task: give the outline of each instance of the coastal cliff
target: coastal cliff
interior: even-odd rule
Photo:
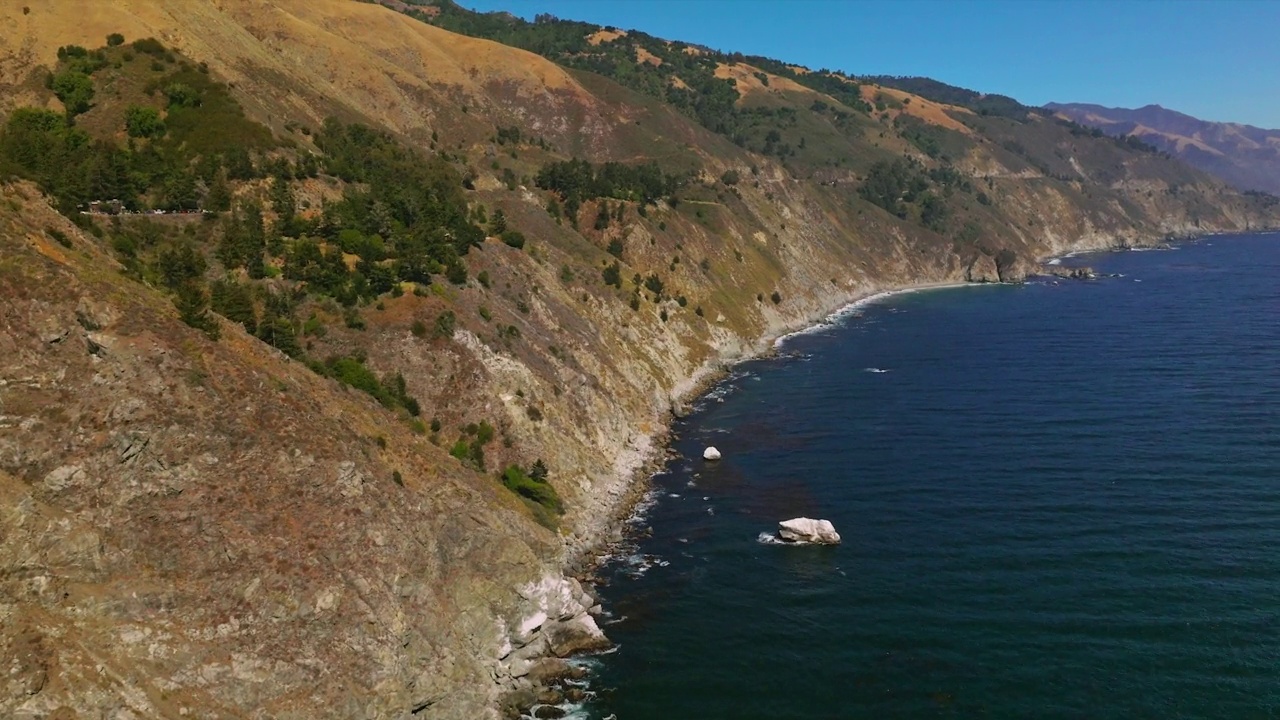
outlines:
[[[773,340],[870,293],[922,284],[1019,281],[1050,255],[1276,225],[1276,207],[1157,154],[1135,150],[1034,113],[1004,118],[849,79],[823,92],[780,72],[678,46],[669,51],[698,61],[670,77],[688,85],[704,74],[727,92],[736,134],[621,81],[364,2],[161,1],[67,9],[3,7],[0,76],[8,140],[17,137],[19,106],[66,111],[75,98],[44,86],[86,56],[60,47],[103,48],[90,73],[94,97],[74,120],[89,140],[175,158],[174,178],[203,161],[194,147],[219,142],[182,123],[214,109],[254,145],[248,173],[236,174],[233,151],[191,191],[204,203],[225,183],[228,209],[202,215],[84,215],[53,171],[13,154],[0,208],[0,621],[9,672],[0,683],[0,713],[14,717],[488,717],[529,706],[537,680],[564,670],[540,661],[602,647],[594,595],[566,573],[610,541],[661,447],[670,415],[733,362],[767,351]],[[448,211],[414,225],[415,200],[400,212],[392,187],[347,227],[343,213],[391,184],[347,156],[405,167],[404,185],[439,183],[426,196]],[[408,272],[416,242],[436,249],[438,227],[475,239]],[[166,177],[135,191],[138,208],[164,206],[175,192]],[[593,29],[581,37],[592,48],[642,41]],[[556,182],[554,170],[581,174],[584,160],[593,190]],[[168,132],[148,135],[135,108],[153,108]],[[247,264],[234,243],[261,230],[256,261]],[[610,172],[638,187],[593,189]],[[249,307],[216,304],[240,287]],[[382,268],[404,272],[374,292]],[[204,94],[189,106],[179,84]]]

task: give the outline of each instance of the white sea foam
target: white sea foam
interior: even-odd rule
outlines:
[[[1050,265],[1061,265],[1061,258],[1052,258],[1045,264]]]
[[[774,533],[768,532],[760,532],[757,538],[757,541],[762,544],[771,545],[778,545],[785,544],[784,541],[780,540]]]
[[[838,309],[816,324],[778,337],[774,342],[775,349],[782,347],[788,339],[798,336],[822,332],[849,318],[861,316],[867,307],[883,301],[894,296],[932,290],[961,288],[962,287],[978,287],[983,284],[969,283],[931,285],[878,292],[852,302]]]
[[[647,519],[647,514],[657,503],[660,498],[660,491],[652,489],[645,493],[635,504],[630,513],[624,520],[624,524],[628,526],[635,527],[643,524]]]
[[[624,565],[623,572],[629,576],[635,578],[643,577],[650,570],[655,567],[668,567],[671,563],[655,555],[634,552],[627,555],[617,557],[616,561]]]
[[[725,399],[739,389],[738,383],[743,380],[754,377],[752,373],[746,372],[737,372],[731,374],[710,390],[691,403],[690,409],[697,413],[706,410],[710,402],[723,403]]]
[[[877,374],[881,374],[890,372],[890,370],[873,367],[864,368],[864,372]]]

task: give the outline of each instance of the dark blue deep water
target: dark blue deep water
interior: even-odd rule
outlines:
[[[655,480],[657,500],[642,520],[653,532],[604,571],[606,604],[616,621],[605,628],[620,649],[598,659],[590,715],[628,720],[839,718],[1280,718],[1280,235],[1205,239],[1166,251],[1111,253],[1066,260],[1123,277],[930,291],[892,296],[819,331],[786,340],[779,357],[746,364],[676,427],[678,458]],[[845,540],[839,547],[782,547],[758,542],[781,519],[804,515],[831,519]],[[710,443],[726,455],[717,465],[699,459]]]

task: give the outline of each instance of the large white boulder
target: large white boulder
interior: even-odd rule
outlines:
[[[713,461],[721,459],[721,454],[719,450],[713,446],[705,448],[703,455],[704,459]]]
[[[841,542],[840,536],[836,531],[830,521],[823,519],[812,519],[803,517],[779,522],[778,537],[783,541],[798,543],[825,544],[837,544]]]

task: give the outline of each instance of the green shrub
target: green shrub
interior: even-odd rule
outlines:
[[[168,99],[169,107],[178,107],[193,108],[200,105],[200,96],[198,92],[190,86],[181,82],[172,82],[164,88],[164,93]]]
[[[522,249],[526,243],[525,236],[520,232],[513,229],[509,229],[500,234],[502,241],[509,246],[516,249]]]
[[[124,42],[124,36],[119,33],[112,33],[107,36],[107,46],[112,47],[116,47],[122,45]]]
[[[612,285],[620,289],[622,285],[619,262],[615,261],[604,269],[602,273],[603,280],[606,285]]]
[[[321,368],[322,372],[344,384],[369,394],[385,407],[392,409],[402,408],[415,417],[420,414],[420,406],[416,399],[408,395],[405,381],[400,374],[389,375],[381,380],[363,364],[361,359],[353,357],[330,357]]]
[[[655,299],[661,296],[665,285],[656,273],[646,277],[644,281],[644,287],[654,294]]]
[[[164,124],[160,118],[159,112],[154,108],[142,106],[130,106],[126,111],[125,124],[128,135],[135,138],[153,138],[164,134]]]
[[[504,487],[531,502],[558,515],[562,515],[564,511],[564,504],[555,489],[546,480],[545,465],[541,470],[541,479],[536,479],[518,465],[512,463],[501,474],[500,479]],[[538,461],[535,467],[542,462]]]
[[[324,327],[324,322],[313,313],[302,326],[302,332],[303,336],[323,337],[329,333],[329,329]]]
[[[72,247],[72,243],[69,237],[61,231],[50,226],[46,231],[48,235],[61,245],[68,248]]]
[[[456,261],[449,264],[446,270],[446,277],[449,282],[456,285],[464,285],[467,281],[467,271],[465,267],[461,262]]]
[[[134,41],[132,44],[133,49],[137,52],[154,55],[163,55],[166,51],[162,43],[153,38],[144,38]]]
[[[437,316],[434,328],[434,336],[444,338],[452,338],[456,330],[456,316],[452,310],[445,310]]]
[[[55,94],[63,104],[68,114],[73,116],[83,113],[91,107],[94,91],[92,80],[87,74],[76,70],[68,70],[54,76],[52,83],[52,88]]]

